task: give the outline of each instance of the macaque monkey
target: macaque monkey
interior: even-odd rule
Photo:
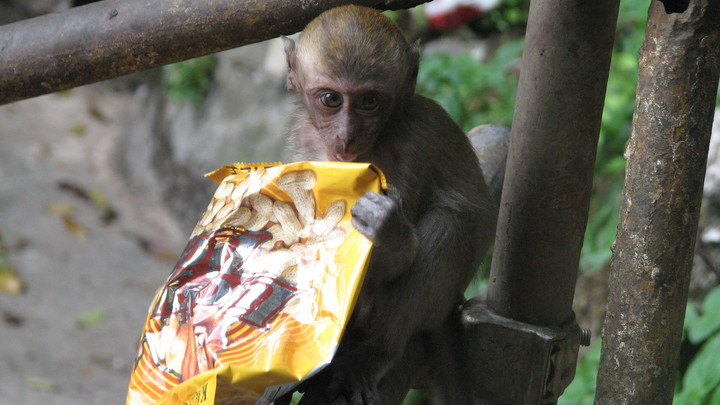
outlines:
[[[409,44],[397,26],[379,12],[366,7],[344,6],[327,11],[310,23],[296,41],[284,37],[288,67],[288,89],[298,91],[301,102],[292,136],[297,159],[369,162],[379,167],[386,175],[389,185],[388,194],[367,193],[352,208],[352,224],[374,244],[366,278],[345,336],[332,363],[304,386],[305,396],[302,403],[350,403],[355,405],[400,403],[427,357],[438,374],[456,373],[457,342],[450,344],[447,339],[460,333],[450,333],[463,292],[473,277],[494,235],[497,210],[489,194],[476,156],[467,137],[438,104],[415,93],[419,59],[419,47]],[[446,394],[446,403],[472,403],[468,389],[466,395]],[[463,381],[461,376],[447,377],[451,382],[438,381],[437,385],[469,385],[471,378]]]

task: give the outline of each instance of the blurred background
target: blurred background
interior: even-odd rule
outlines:
[[[164,282],[215,187],[201,175],[226,163],[286,160],[285,136],[296,99],[285,88],[286,65],[280,40],[273,40],[67,91],[0,106],[0,382],[0,402],[42,404],[124,404],[128,379],[145,315],[155,290]],[[466,131],[479,124],[511,124],[529,0],[439,0],[408,11],[387,13],[414,40],[420,39],[423,53],[417,91],[438,101]],[[582,254],[575,303],[579,324],[593,331],[592,345],[582,351],[576,378],[561,399],[560,404],[592,404],[604,313],[611,246],[614,240],[625,165],[623,150],[631,130],[638,56],[647,16],[648,0],[622,0],[599,143],[590,216]],[[720,404],[720,170],[720,113],[716,116],[712,141],[679,370],[676,404]],[[52,0],[0,0],[0,24],[79,6],[88,1]],[[484,293],[487,264],[467,293],[468,297]],[[423,392],[414,392],[407,404],[423,403]]]

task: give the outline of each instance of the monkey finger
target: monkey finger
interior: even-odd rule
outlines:
[[[291,403],[292,397],[292,393],[288,394],[286,394],[286,395],[276,399],[273,401],[273,405],[290,405]]]
[[[299,405],[349,405],[349,403],[344,396],[336,396],[335,398],[329,399],[325,392],[321,390],[315,390],[313,391],[309,391],[304,394],[298,404]]]
[[[367,389],[363,391],[363,396],[362,400],[364,405],[378,405],[382,402],[380,402],[380,397],[377,389],[375,388],[371,388],[373,389]]]
[[[374,192],[369,191],[359,198],[359,201],[364,200],[368,202],[372,202],[372,203],[381,207],[389,208],[395,204],[391,197],[381,194]]]
[[[350,403],[353,405],[366,405],[364,402],[363,395],[359,392],[356,391],[351,394],[350,399]]]
[[[343,383],[345,381],[344,374],[340,368],[334,367],[328,371],[331,377],[326,386],[324,390],[324,394],[325,400],[329,403],[333,403],[342,398],[341,394],[344,388]]]
[[[369,239],[374,242],[376,237],[386,222],[389,214],[386,208],[379,206],[368,200],[358,200],[351,209],[351,222],[355,228]]]
[[[375,241],[377,235],[373,228],[371,227],[364,221],[360,218],[353,216],[351,219],[351,223],[356,230],[357,230],[364,236],[368,239],[373,242]]]
[[[358,376],[348,377],[349,393],[348,392],[349,402],[353,405],[379,405],[380,403],[379,395],[377,389],[365,378]]]
[[[358,370],[350,368],[342,361],[339,361],[333,368],[329,370],[331,377],[325,388],[325,396],[327,404],[338,405],[343,405],[347,404],[356,405],[378,405],[381,403],[377,385],[372,377],[372,373],[367,370]]]
[[[385,218],[398,209],[398,205],[392,197],[372,192],[368,192],[363,197],[359,198],[355,205],[358,205],[366,209],[375,215]]]
[[[352,206],[351,211],[352,216],[364,219],[364,222],[371,223],[381,221],[385,214],[382,207],[372,201],[360,199]]]

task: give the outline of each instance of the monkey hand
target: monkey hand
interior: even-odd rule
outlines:
[[[351,210],[353,226],[374,244],[374,252],[371,260],[378,266],[384,267],[384,271],[380,272],[388,278],[394,278],[404,269],[409,267],[416,255],[418,242],[414,227],[402,214],[400,204],[393,196],[383,195],[372,192],[368,192],[356,201]]]
[[[359,199],[352,208],[352,223],[355,228],[375,244],[382,243],[382,238],[389,233],[399,231],[398,228],[410,226],[406,221],[402,221],[398,204],[391,197],[372,192],[368,192]]]
[[[310,380],[300,385],[298,391],[304,393],[298,405],[373,405],[381,403],[379,391],[377,387],[377,378],[372,377],[373,372],[365,367],[356,368],[356,365],[350,365],[345,361],[334,359],[332,363]]]
[[[382,403],[378,387],[379,382],[389,366],[388,360],[379,355],[380,349],[372,353],[364,355],[361,362],[356,356],[345,356],[334,360],[329,367],[330,382],[325,388],[326,398],[338,404],[337,398],[345,398],[350,405],[376,405]]]

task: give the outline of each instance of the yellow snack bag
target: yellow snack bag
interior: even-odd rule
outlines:
[[[331,360],[358,295],[372,244],[351,226],[350,207],[367,191],[381,192],[387,187],[382,173],[370,164],[337,162],[299,162],[285,165],[231,165],[207,175],[219,184],[210,204],[198,222],[184,251],[169,278],[153,300],[139,345],[139,351],[130,381],[126,404],[206,405],[224,403],[253,404],[265,393],[263,400],[271,401],[279,387],[297,382],[319,370]]]

